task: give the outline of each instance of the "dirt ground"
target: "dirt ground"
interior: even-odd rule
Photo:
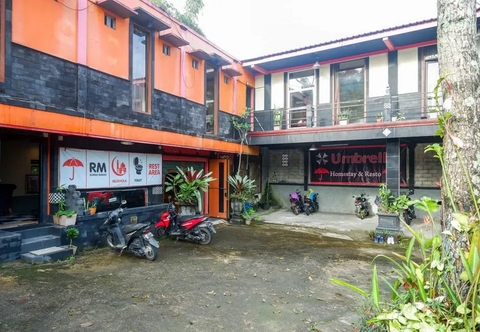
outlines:
[[[366,289],[370,289],[371,261],[378,254],[391,252],[394,246],[379,245],[367,240],[366,233],[347,234],[356,241],[350,241],[322,235],[322,231],[267,224],[240,226],[224,224],[218,226],[211,244],[206,246],[166,239],[161,240],[160,255],[154,263],[125,254],[121,256],[107,248],[89,250],[79,253],[74,261],[35,265],[17,262],[0,265],[0,331],[224,331],[325,331],[353,331],[352,323],[356,323],[364,300],[351,290],[330,283],[329,278],[340,278]],[[379,259],[377,266],[380,273],[389,274],[391,265]]]

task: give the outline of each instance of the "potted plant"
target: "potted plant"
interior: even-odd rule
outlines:
[[[280,130],[282,125],[282,122],[283,114],[282,110],[275,108],[273,112],[273,120],[274,130]]]
[[[378,225],[376,229],[378,231],[383,231],[385,230],[390,231],[393,233],[400,232],[400,214],[404,211],[402,210],[408,206],[409,200],[406,195],[402,195],[395,197],[388,188],[386,184],[380,184],[378,195],[376,201],[378,208]]]
[[[398,111],[396,116],[392,116],[392,121],[400,121],[405,120],[405,115],[404,117],[403,113],[399,112]]]
[[[97,204],[96,200],[92,201],[89,201],[88,204],[88,208],[90,215],[92,215],[96,214]]]
[[[166,176],[165,183],[166,186],[165,191],[174,191],[175,200],[180,208],[179,215],[189,215],[202,212],[202,201],[203,193],[207,192],[208,190],[209,183],[216,180],[211,176],[212,172],[205,174],[203,170],[196,170],[192,167],[185,168],[185,170],[177,166],[178,173],[176,175],[170,174]]]
[[[347,125],[348,123],[349,117],[350,119],[351,111],[348,109],[344,110],[342,110],[338,116],[339,124],[342,125]]]
[[[383,120],[383,113],[377,113],[375,117],[376,118],[376,122],[382,122]]]
[[[242,215],[245,211],[245,202],[252,197],[253,191],[256,187],[255,183],[254,185],[255,180],[249,179],[247,175],[243,176],[236,174],[235,176],[229,175],[227,179],[229,183],[232,187],[232,191],[230,195],[230,204],[232,217],[230,222],[240,222]]]
[[[73,249],[73,255],[75,255],[77,248],[77,247],[73,245],[73,240],[77,238],[79,235],[79,231],[77,228],[73,227],[69,227],[65,230],[67,238],[71,241],[67,247]]]
[[[51,194],[50,201],[52,204],[57,205],[58,209],[53,216],[54,223],[59,225],[66,226],[75,225],[77,215],[77,211],[69,209],[66,202],[66,196],[68,189],[63,186],[58,186],[55,191],[55,192]]]
[[[255,213],[255,211],[252,206],[247,208],[245,208],[242,214],[242,218],[244,219],[246,225],[250,225],[252,220]]]

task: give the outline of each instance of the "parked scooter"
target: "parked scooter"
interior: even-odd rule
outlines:
[[[403,209],[403,218],[405,222],[409,225],[410,225],[412,220],[416,218],[414,204],[411,204]],[[411,197],[409,196],[413,195],[413,191],[411,188],[408,193],[406,195],[409,200],[411,200]]]
[[[311,189],[310,189],[307,194],[304,198],[305,210],[306,215],[310,215],[309,214],[314,212],[318,212],[319,208],[319,204],[317,200],[318,198],[318,193],[316,193]]]
[[[205,245],[211,243],[212,233],[217,233],[212,222],[208,221],[209,216],[206,214],[202,214],[182,216],[177,215],[174,202],[170,202],[166,210],[161,213],[159,221],[155,225],[155,232],[158,237],[169,236],[177,239],[187,240]]]
[[[123,211],[123,207],[127,202],[123,199],[119,207],[113,211],[109,213],[103,225],[107,227],[106,242],[110,247],[117,250],[130,252],[139,257],[144,257],[153,262],[158,256],[159,243],[154,237],[150,230],[150,224],[143,223],[124,225],[122,225],[121,218]]]
[[[363,220],[366,216],[369,216],[368,199],[368,198],[365,193],[361,193],[361,195],[359,196],[352,196],[355,200],[354,202],[355,206],[355,215],[359,218]]]
[[[302,196],[299,190],[297,188],[296,192],[294,192],[289,195],[290,199],[291,209],[295,215],[297,215],[301,212],[303,212],[305,211],[305,207],[304,203],[302,199]]]

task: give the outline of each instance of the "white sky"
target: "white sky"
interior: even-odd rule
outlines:
[[[436,17],[436,0],[203,0],[205,5],[200,18],[200,26],[209,40],[231,55],[241,60],[300,47],[316,44],[332,40]],[[170,0],[177,8],[182,9],[184,0]]]

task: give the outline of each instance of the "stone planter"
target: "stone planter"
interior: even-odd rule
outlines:
[[[393,233],[400,232],[401,232],[400,221],[399,215],[390,213],[377,212],[378,220],[378,224],[376,229],[377,233],[379,231],[385,231],[385,230]]]
[[[195,215],[196,213],[196,205],[179,205],[179,216],[191,215]]]
[[[230,221],[232,223],[240,224],[244,222],[242,215],[244,207],[244,204],[242,200],[235,198],[231,198],[230,201],[230,208],[231,208],[230,212],[231,216]]]

